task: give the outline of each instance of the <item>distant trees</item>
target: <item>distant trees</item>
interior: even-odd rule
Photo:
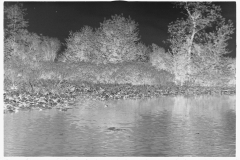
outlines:
[[[13,5],[10,5],[5,3],[6,5],[4,8],[4,58],[5,60],[10,58],[13,55],[17,53],[17,37],[26,33],[26,29],[28,26],[28,21],[25,19],[24,18],[26,14],[26,9],[24,9],[22,4],[21,3],[17,3]]]
[[[145,53],[146,55],[147,48],[145,45],[139,42],[138,29],[138,24],[130,18],[126,18],[121,15],[114,15],[109,19],[100,24],[100,28],[94,30],[93,28],[87,26],[83,27],[80,31],[74,32],[76,33],[70,32],[69,39],[66,39],[66,44],[67,48],[65,53],[69,60],[74,61],[80,61],[102,63],[116,63],[126,61],[142,60],[146,59]]]
[[[9,5],[7,4],[4,8],[4,14],[5,12],[4,19],[4,36],[7,37],[11,35],[12,35],[16,34],[20,32],[28,27],[28,20],[24,19],[24,18],[26,14],[26,10],[21,3],[15,3],[17,4]]]
[[[234,30],[233,25],[231,21],[225,22],[225,19],[221,15],[221,8],[215,5],[210,2],[181,2],[176,5],[182,8],[186,16],[184,18],[178,19],[174,22],[170,23],[168,30],[170,37],[168,40],[171,44],[170,51],[173,55],[173,71],[175,74],[176,78],[181,84],[186,81],[189,81],[203,71],[209,70],[217,67],[221,61],[223,55],[228,53],[227,46],[228,45],[227,41],[231,38],[230,36]]]
[[[9,4],[11,3],[6,3],[4,10],[4,59],[5,61],[16,58],[23,60],[25,63],[33,61],[54,61],[55,58],[58,50],[59,50],[61,44],[59,40],[55,38],[51,38],[37,35],[36,33],[31,33],[27,30],[28,24],[28,20],[25,19],[26,11],[26,10],[21,3],[15,3],[11,5]]]
[[[45,37],[47,36],[41,36],[35,33],[32,33],[27,30],[28,24],[28,20],[25,20],[26,10],[21,3],[13,3],[9,2],[4,4],[4,72],[4,82],[5,86],[9,86],[14,89],[20,87],[27,86],[33,90],[33,84],[35,80],[39,75],[41,71],[40,61],[54,61],[61,44],[59,40],[55,38]]]
[[[138,36],[138,24],[129,17],[128,19],[122,16],[116,15],[111,17],[111,19],[105,20],[104,21],[104,22],[100,24],[99,33],[97,38],[101,53],[106,55],[107,58],[109,62],[113,62],[113,63],[136,59],[135,57],[137,53],[137,49],[136,45],[140,38]]]
[[[68,39],[66,39],[66,44],[67,48],[65,52],[67,53],[66,56],[67,56],[69,60],[74,61],[76,62],[81,61],[89,62],[91,59],[91,54],[92,54],[95,47],[94,48],[94,44],[95,34],[93,28],[92,28],[88,26],[84,26],[80,31],[74,32],[70,32]]]
[[[196,83],[204,85],[208,84],[212,85],[224,83],[235,83],[230,79],[235,76],[236,68],[234,59],[223,57],[229,52],[227,49],[228,41],[231,37],[234,31],[233,23],[224,19],[221,15],[221,8],[210,2],[181,2],[176,4],[186,13],[184,17],[169,24],[168,29],[170,36],[168,40],[170,44],[170,48],[169,52],[165,52],[165,50],[155,44],[148,46],[140,42],[139,32],[137,23],[129,17],[127,18],[122,15],[113,15],[110,19],[106,19],[101,23],[99,28],[95,29],[86,25],[78,31],[74,32],[70,32],[69,36],[66,40],[66,49],[63,55],[71,62],[111,63],[119,63],[129,61],[138,61],[145,62],[149,61],[152,65],[159,70],[164,70],[174,74],[176,83],[183,84],[188,81],[193,81]],[[61,46],[61,42],[57,39],[32,33],[27,30],[28,22],[25,18],[26,10],[21,3],[13,3],[11,6],[10,3],[5,3],[4,12],[4,61],[14,60],[13,63],[17,63],[21,62],[27,66],[38,64],[39,61],[54,61]]]

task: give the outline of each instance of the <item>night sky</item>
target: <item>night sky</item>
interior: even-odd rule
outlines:
[[[166,49],[167,49],[167,45],[162,42],[167,39],[168,35],[167,31],[169,23],[183,16],[180,9],[174,7],[174,5],[170,2],[100,2],[83,2],[22,2],[27,10],[28,15],[26,17],[29,21],[29,25],[28,30],[45,36],[56,37],[64,43],[69,34],[69,31],[78,31],[85,25],[90,26],[94,28],[98,28],[105,18],[110,19],[111,15],[122,14],[126,17],[130,16],[133,20],[139,24],[139,34],[143,43],[147,45],[154,43]],[[236,2],[220,2],[216,3],[222,8],[222,15],[227,19],[225,20],[231,19],[236,27]],[[230,56],[235,57],[236,53],[236,29],[232,40],[229,41],[229,48],[232,52]]]

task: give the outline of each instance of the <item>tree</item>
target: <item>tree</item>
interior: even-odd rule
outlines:
[[[170,43],[171,52],[176,58],[175,62],[181,56],[186,58],[180,58],[183,60],[182,67],[181,71],[185,73],[185,78],[182,82],[186,80],[190,80],[190,76],[195,72],[196,74],[196,69],[202,70],[215,65],[220,61],[222,55],[229,53],[226,48],[227,46],[227,41],[230,37],[233,32],[233,25],[231,21],[225,22],[225,19],[221,15],[221,8],[215,5],[210,2],[181,2],[176,5],[182,8],[185,14],[185,17],[181,19],[178,19],[174,22],[170,23],[168,30],[170,34],[170,38],[168,40]],[[204,63],[206,59],[210,63]],[[187,72],[184,70],[187,69]]]
[[[5,3],[4,10],[4,45],[5,49],[4,50],[4,54],[5,60],[10,58],[11,56],[16,54],[17,52],[17,46],[18,46],[16,37],[25,33],[26,33],[26,30],[25,30],[28,26],[28,21],[25,19],[24,18],[26,14],[26,10],[21,3],[17,3],[12,5],[9,5],[9,3]]]
[[[88,26],[84,26],[80,31],[75,32],[71,32],[67,40],[66,38],[66,44],[67,48],[65,54],[68,60],[77,62],[80,61],[99,63],[116,63],[126,61],[131,61],[136,60],[140,58],[144,58],[143,53],[147,48],[145,48],[143,44],[138,43],[139,39],[138,34],[137,23],[130,18],[126,18],[122,16],[115,15],[111,17],[113,19],[105,20],[101,23],[99,28],[94,30],[94,29]],[[140,51],[142,48],[144,51]]]
[[[40,50],[39,46],[41,42],[40,36],[39,36],[35,33],[25,32],[27,33],[22,34],[18,34],[18,38],[17,43],[18,47],[17,49],[18,53],[18,57],[24,61],[26,63],[28,63],[32,61],[38,61],[40,59],[39,56]]]
[[[6,36],[18,33],[20,31],[28,27],[28,21],[25,19],[24,18],[26,15],[26,10],[27,9],[23,8],[23,4],[19,3],[14,4],[9,6],[8,3],[4,3],[6,4],[4,8],[4,13],[5,13],[4,17],[5,35]]]
[[[97,41],[99,49],[98,50],[102,53],[100,54],[105,54],[105,56],[109,62],[118,63],[116,62],[130,61],[135,59],[136,58],[137,50],[136,45],[140,38],[138,36],[138,24],[130,18],[126,18],[121,15],[114,15],[109,19],[100,24],[100,27],[97,36]]]
[[[67,58],[71,61],[83,61],[87,62],[90,61],[91,57],[90,59],[92,53],[95,48],[94,43],[94,33],[95,35],[93,28],[92,28],[88,26],[84,26],[80,31],[75,32],[71,32],[67,40],[66,38],[66,44],[67,48],[65,53]]]

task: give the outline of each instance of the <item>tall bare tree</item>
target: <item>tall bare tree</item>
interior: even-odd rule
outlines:
[[[180,19],[178,19],[174,22],[170,23],[168,30],[170,37],[168,40],[171,44],[171,52],[174,56],[174,60],[176,65],[181,64],[180,70],[177,69],[173,72],[178,72],[177,75],[180,72],[184,72],[181,78],[180,78],[182,82],[186,80],[190,80],[190,75],[195,72],[196,68],[194,70],[193,63],[202,59],[198,67],[206,66],[205,61],[207,58],[212,60],[209,62],[213,62],[212,58],[218,62],[219,62],[219,58],[223,55],[228,53],[227,48],[227,41],[230,37],[234,30],[233,25],[231,21],[226,22],[221,13],[221,8],[210,2],[181,2],[176,4],[179,8],[180,7],[183,11],[184,16]],[[180,59],[183,62],[179,62]],[[211,63],[207,66],[212,65]],[[179,68],[179,66],[174,67]],[[197,67],[197,65],[194,66]]]

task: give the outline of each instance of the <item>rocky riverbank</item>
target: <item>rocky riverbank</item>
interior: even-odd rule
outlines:
[[[186,96],[209,95],[225,95],[229,95],[237,93],[235,87],[200,87],[178,86],[173,85],[171,86],[152,86],[148,85],[134,86],[129,84],[119,85],[109,84],[111,85],[103,84],[92,84],[86,83],[74,84],[66,83],[61,87],[67,86],[67,89],[65,89],[64,93],[53,93],[49,91],[44,93],[38,92],[32,92],[12,90],[4,93],[4,113],[15,113],[21,110],[26,110],[36,109],[40,111],[46,109],[50,109],[55,108],[60,110],[58,111],[66,111],[72,107],[76,102],[78,97],[87,97],[96,100],[101,100],[103,101],[113,99],[133,99],[148,98],[166,96],[173,96],[182,95]]]

